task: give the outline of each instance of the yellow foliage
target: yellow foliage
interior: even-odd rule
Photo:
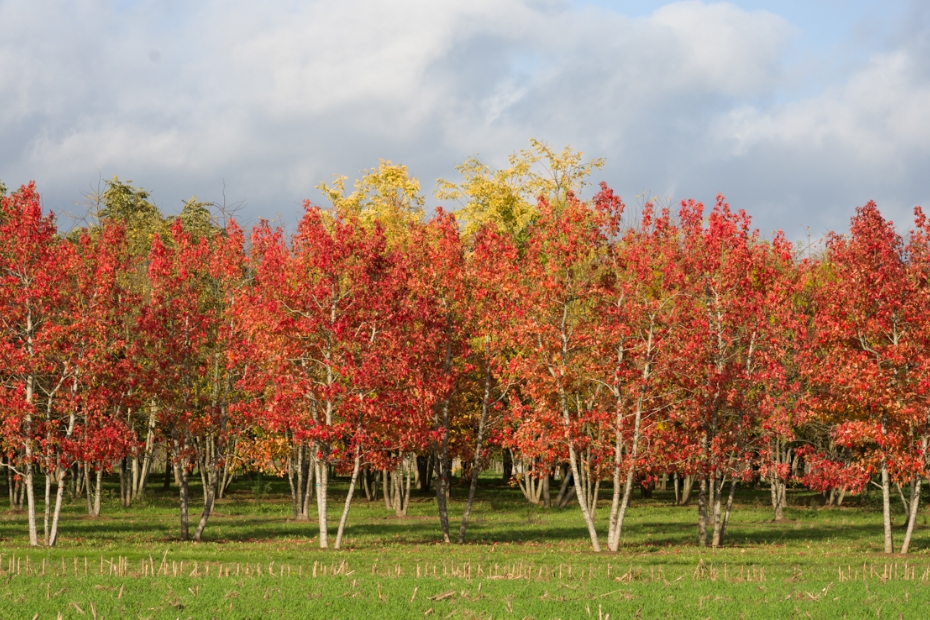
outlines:
[[[418,179],[410,177],[406,166],[393,164],[390,160],[386,161],[381,159],[378,167],[368,170],[361,179],[355,180],[353,192],[346,194],[345,183],[347,176],[336,176],[332,184],[320,183],[317,187],[331,203],[337,215],[344,217],[358,218],[365,224],[381,223],[389,240],[395,240],[404,234],[409,224],[421,221],[424,216],[424,199],[420,192],[420,184]]]
[[[509,157],[509,168],[494,170],[473,156],[456,168],[463,177],[462,183],[456,184],[442,179],[438,180],[437,197],[444,200],[457,200],[463,207],[455,214],[462,223],[464,236],[470,236],[487,224],[496,225],[499,231],[519,239],[536,216],[538,199],[543,198],[556,208],[563,206],[569,193],[580,194],[593,170],[603,168],[604,159],[583,160],[583,153],[566,146],[558,153],[545,143],[531,138],[529,148],[513,154]]]

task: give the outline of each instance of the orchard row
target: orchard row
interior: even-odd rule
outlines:
[[[166,455],[180,483],[181,538],[201,539],[216,500],[239,471],[270,471],[290,477],[295,518],[318,518],[320,547],[329,547],[328,483],[332,470],[351,477],[332,545],[340,547],[356,488],[378,481],[398,513],[409,503],[411,478],[435,487],[441,536],[463,543],[479,474],[493,455],[505,454],[513,479],[531,502],[549,502],[552,472],[561,472],[562,498],[574,496],[595,550],[600,550],[596,508],[600,485],[611,485],[606,547],[616,551],[633,489],[668,474],[697,495],[699,544],[723,545],[736,484],[762,480],[770,486],[775,519],[783,517],[787,484],[804,484],[838,502],[873,481],[882,487],[886,552],[892,552],[890,501],[896,484],[909,513],[902,553],[913,533],[930,437],[930,226],[918,208],[913,228],[900,234],[872,203],[857,209],[848,235],[830,234],[819,252],[800,252],[780,234],[766,240],[720,198],[710,210],[691,200],[674,209],[645,204],[633,215],[604,183],[591,199],[578,198],[596,162],[584,163],[569,149],[557,154],[536,143],[503,170],[491,170],[473,159],[461,167],[461,184],[441,183],[440,197],[463,203],[458,212],[425,215],[418,185],[402,167],[383,162],[346,193],[341,180],[322,188],[333,204],[325,210],[309,204],[293,236],[263,220],[246,235],[231,218],[220,225],[206,205],[191,200],[177,219],[164,219],[144,192],[114,178],[96,201],[88,227],[62,235],[31,184],[3,198],[0,210],[0,417],[4,466],[12,472],[11,501],[25,503],[31,544],[55,544],[63,495],[69,483],[84,490],[90,514],[99,514],[102,474],[120,469],[125,505],[142,493],[157,456]],[[472,482],[458,527],[451,525],[446,497],[454,458]],[[196,468],[204,483],[204,508],[190,533],[188,477]],[[37,526],[37,482],[44,473],[44,537]]]

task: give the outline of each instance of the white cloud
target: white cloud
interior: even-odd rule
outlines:
[[[193,193],[216,199],[224,179],[232,199],[247,199],[253,215],[294,214],[317,181],[373,166],[379,157],[403,161],[430,186],[434,177],[451,175],[453,166],[475,152],[497,164],[533,136],[608,157],[607,180],[628,195],[645,188],[655,194],[674,191],[706,199],[723,190],[768,224],[788,226],[819,208],[833,214],[862,202],[852,195],[872,189],[902,204],[924,185],[914,167],[930,153],[930,81],[916,50],[903,46],[877,54],[839,83],[804,99],[790,94],[801,67],[786,67],[786,53],[800,31],[770,11],[747,11],[727,3],[681,2],[663,6],[650,16],[632,18],[612,11],[555,1],[503,0],[381,2],[373,0],[299,2],[117,3],[89,0],[73,3],[9,0],[0,4],[0,23],[13,24],[0,39],[0,177],[11,184],[36,177],[49,205],[67,207],[101,173],[135,179],[171,209]],[[856,182],[844,184],[842,170],[856,169]],[[805,194],[820,202],[804,210]],[[886,183],[891,170],[901,190]]]
[[[734,154],[744,154],[753,146],[766,143],[776,143],[804,151],[829,149],[834,145],[865,164],[883,166],[927,149],[930,142],[930,81],[920,73],[914,59],[908,51],[900,50],[893,53],[875,55],[866,67],[854,74],[842,88],[834,88],[818,96],[764,110],[748,106],[734,111],[719,127],[721,133],[732,137],[736,144]]]

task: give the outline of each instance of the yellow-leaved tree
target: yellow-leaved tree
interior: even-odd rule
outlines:
[[[559,153],[543,142],[530,138],[530,148],[513,153],[509,158],[509,167],[495,170],[472,156],[456,168],[462,176],[462,181],[458,184],[442,179],[437,182],[436,196],[442,200],[456,200],[462,207],[455,213],[463,227],[463,235],[470,237],[486,224],[494,224],[500,232],[506,233],[518,241],[524,237],[527,227],[536,219],[538,199],[542,197],[557,209],[565,205],[569,193],[579,196],[592,172],[603,167],[605,160],[598,158],[585,161],[582,153],[566,145]]]
[[[424,199],[420,192],[419,180],[409,175],[407,166],[397,164],[381,159],[377,168],[370,169],[354,183],[354,191],[346,194],[345,183],[347,176],[337,176],[331,186],[321,182],[317,187],[331,203],[337,216],[345,218],[357,218],[364,224],[370,225],[377,221],[383,226],[389,243],[396,243],[407,236],[410,224],[421,222],[424,217]]]

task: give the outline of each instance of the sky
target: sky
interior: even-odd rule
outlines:
[[[499,167],[532,137],[559,148],[567,144],[607,163],[597,174],[633,206],[653,196],[662,202],[691,198],[711,204],[722,193],[733,208],[745,209],[765,234],[780,228],[793,240],[846,229],[856,207],[874,199],[887,217],[906,228],[915,205],[930,206],[930,3],[918,1],[793,0],[767,1],[452,0],[220,1],[0,0],[0,179],[12,188],[35,179],[45,207],[60,214],[80,212],[85,196],[115,174],[147,189],[164,212],[176,212],[189,197],[240,206],[239,217],[248,224],[264,218],[296,223],[303,200],[323,201],[315,186],[337,174],[355,178],[382,158],[406,165],[421,182],[430,206],[437,177],[456,180],[455,166],[471,155]]]

